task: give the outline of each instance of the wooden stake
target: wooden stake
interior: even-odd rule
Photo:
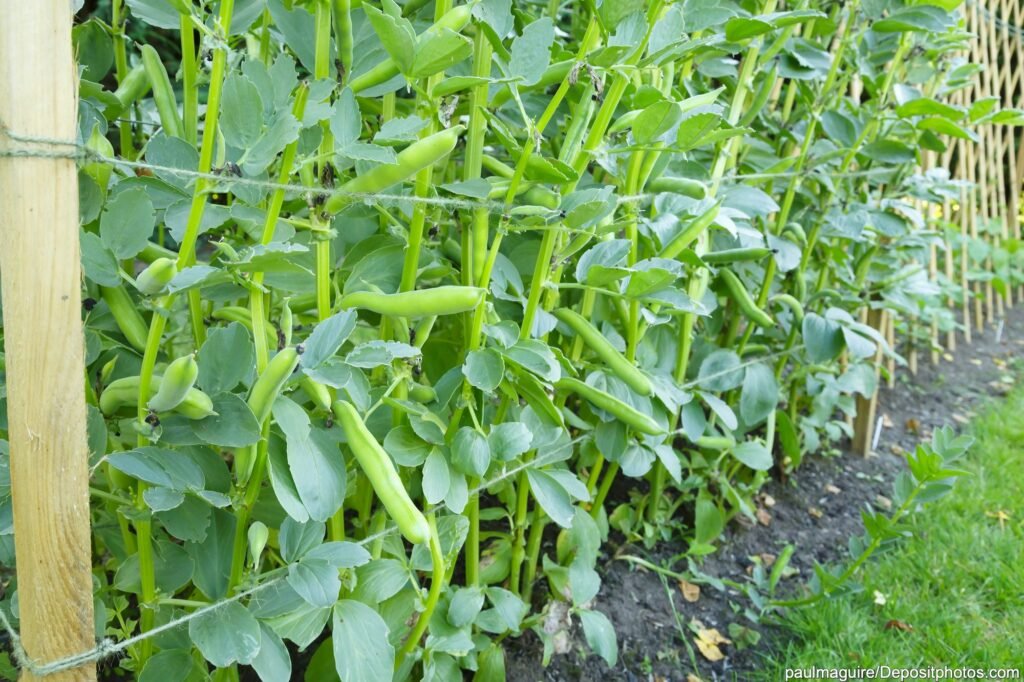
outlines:
[[[77,171],[73,160],[66,158],[21,158],[8,155],[12,148],[27,149],[0,132],[0,263],[7,370],[10,459],[17,566],[21,642],[30,659],[44,663],[90,650],[95,647],[89,521],[88,458],[84,388],[84,346],[81,312]],[[76,140],[78,78],[73,59],[71,36],[72,18],[69,0],[5,3],[0,36],[0,124],[21,135]],[[48,682],[96,680],[95,665],[89,664],[45,677]],[[36,676],[24,671],[21,680],[36,680]],[[37,151],[53,154],[53,147],[41,147]]]
[[[854,422],[853,451],[867,457],[871,455],[877,409],[878,390],[877,389],[869,399],[858,395],[856,401],[856,416]],[[880,331],[886,326],[887,313],[882,309],[869,309],[867,323],[873,328]],[[875,374],[877,387],[882,359],[882,349],[879,344],[874,358]]]

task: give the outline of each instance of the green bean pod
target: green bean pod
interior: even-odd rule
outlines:
[[[764,247],[749,247],[745,248],[728,249],[720,251],[706,253],[701,257],[704,262],[709,264],[716,265],[759,260],[772,254],[774,250]]]
[[[295,348],[285,348],[277,353],[269,362],[252,387],[247,403],[261,425],[270,415],[273,404],[287,381],[291,376],[299,362],[299,354]]]
[[[177,264],[175,259],[162,257],[153,261],[146,269],[142,271],[136,279],[136,287],[143,295],[153,296],[163,292],[177,274]]]
[[[115,287],[100,287],[100,295],[107,304],[118,327],[131,346],[140,352],[144,351],[146,347],[149,328],[124,286],[119,285]]]
[[[794,296],[784,293],[780,293],[772,296],[770,300],[775,303],[779,303],[788,307],[791,311],[797,324],[801,324],[804,317],[804,307]]]
[[[373,194],[386,189],[415,175],[421,170],[432,165],[449,154],[454,148],[465,126],[457,125],[411,143],[397,155],[396,162],[392,164],[381,164],[349,181],[340,188],[340,192],[330,197],[325,204],[325,210],[330,213],[336,213],[346,206],[351,199],[347,194]]]
[[[474,310],[483,303],[485,292],[483,288],[451,285],[399,293],[387,294],[366,291],[356,292],[343,296],[339,304],[342,309],[356,308],[363,309],[387,316],[412,318],[430,316],[450,315]]]
[[[663,435],[665,431],[653,418],[639,411],[609,394],[574,378],[564,377],[555,382],[555,389],[575,393],[595,406],[611,414],[619,420],[636,431],[650,435]]]
[[[713,224],[717,217],[721,206],[721,202],[716,202],[702,214],[698,216],[680,233],[675,237],[664,247],[659,255],[661,258],[674,259],[691,244],[707,229]]]
[[[90,161],[82,164],[82,171],[94,180],[105,198],[108,190],[109,181],[113,168],[109,163],[102,161]],[[86,146],[89,151],[106,158],[114,158],[114,152],[112,144],[100,130],[98,125],[94,125]]]
[[[437,397],[436,391],[433,387],[411,381],[408,390],[408,398],[419,403],[425,404],[433,402]]]
[[[768,328],[774,325],[774,320],[766,312],[759,308],[751,295],[743,285],[738,276],[728,269],[722,269],[718,273],[732,299],[738,306],[743,314],[752,322],[764,328]]]
[[[299,380],[299,385],[319,409],[330,410],[333,398],[325,385],[308,376],[303,375]]]
[[[146,403],[149,409],[158,412],[164,412],[172,410],[185,400],[198,378],[198,365],[193,354],[175,359],[165,370],[159,388],[154,396]]]
[[[110,106],[103,112],[108,121],[117,118],[128,108],[147,93],[150,87],[149,81],[146,75],[144,67],[140,64],[135,67],[127,74],[113,94],[117,100],[119,104]]]
[[[589,321],[574,311],[566,308],[554,310],[553,315],[568,326],[581,338],[585,345],[595,352],[605,363],[610,371],[625,382],[636,392],[645,396],[650,395],[652,391],[650,380],[631,362],[616,349],[599,330],[594,327]]]
[[[797,244],[802,247],[806,247],[807,243],[807,236],[805,231],[801,225],[794,222],[789,222],[783,230],[783,236],[788,237]]]
[[[140,49],[143,65],[152,90],[153,97],[164,132],[169,136],[183,138],[182,125],[178,112],[174,91],[165,67],[156,50],[150,44],[144,44]]]
[[[413,544],[421,544],[428,541],[430,534],[429,526],[422,512],[411,500],[389,456],[369,431],[355,408],[349,403],[340,400],[333,403],[333,412],[346,436],[349,447],[377,495],[405,538]]]
[[[99,406],[104,415],[110,416],[116,413],[121,409],[127,407],[136,408],[139,400],[140,376],[132,376],[115,380],[105,387],[99,398]],[[215,414],[211,398],[198,388],[193,387],[187,391],[183,400],[176,405],[172,411],[193,420],[198,420]],[[162,384],[163,376],[153,375],[150,384],[150,398],[157,394]]]
[[[703,182],[683,177],[661,176],[648,181],[646,189],[651,192],[669,192],[686,196],[695,199],[700,200],[705,198],[707,194],[707,187]]]

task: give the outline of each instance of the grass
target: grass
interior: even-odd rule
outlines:
[[[953,493],[925,508],[914,521],[916,537],[868,564],[860,577],[864,591],[788,613],[782,622],[783,637],[765,660],[763,679],[782,679],[786,668],[892,666],[897,667],[946,666],[1007,667],[1021,665],[1024,657],[1024,484],[1024,391],[1017,390],[1004,402],[991,406],[971,427],[976,439],[964,466],[974,474],[961,480]],[[912,631],[893,626],[893,621],[910,626]]]

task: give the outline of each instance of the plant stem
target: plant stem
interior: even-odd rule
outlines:
[[[187,142],[193,146],[197,144],[198,136],[198,100],[196,52],[194,30],[189,16],[182,16],[180,21],[181,63],[183,103],[183,131]]]
[[[123,0],[111,0],[111,25],[113,41],[115,68],[115,72],[118,84],[121,84],[128,74],[127,59],[125,41],[125,21]],[[119,122],[120,155],[125,158],[131,160],[135,159],[135,151],[132,136],[132,127],[129,108],[125,114],[125,119]]]
[[[400,669],[406,657],[418,644],[429,624],[430,619],[438,603],[442,589],[445,583],[445,565],[438,534],[435,516],[432,512],[426,515],[430,530],[429,550],[431,555],[432,569],[431,583],[423,612],[419,614],[415,626],[396,657],[395,664],[395,670]]]

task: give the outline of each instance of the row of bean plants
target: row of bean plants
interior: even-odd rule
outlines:
[[[637,543],[680,542],[682,563],[708,555],[731,518],[754,515],[754,495],[772,472],[791,472],[806,454],[828,450],[849,436],[856,397],[874,393],[876,349],[893,352],[863,314],[882,308],[952,326],[944,302],[957,296],[956,283],[931,279],[922,264],[948,228],[933,207],[961,194],[944,169],[919,170],[923,153],[972,136],[972,126],[1009,120],[990,99],[959,107],[946,102],[979,72],[961,56],[968,38],[955,6],[882,0],[812,3],[805,0],[550,0],[434,0],[111,0],[81,15],[73,33],[80,65],[81,231],[97,636],[124,640],[226,599],[224,606],[140,642],[112,666],[145,680],[236,680],[248,665],[264,680],[288,680],[295,670],[314,680],[455,679],[504,680],[503,641],[533,629],[551,651],[570,623],[610,665],[617,659],[614,628],[592,604],[601,587],[598,563],[611,532]],[[908,508],[928,483],[947,476],[948,433],[935,448],[923,445],[895,500]],[[0,516],[0,561],[13,567],[9,499]],[[1001,282],[1020,281],[1007,256]],[[2,605],[17,616],[16,583]]]

